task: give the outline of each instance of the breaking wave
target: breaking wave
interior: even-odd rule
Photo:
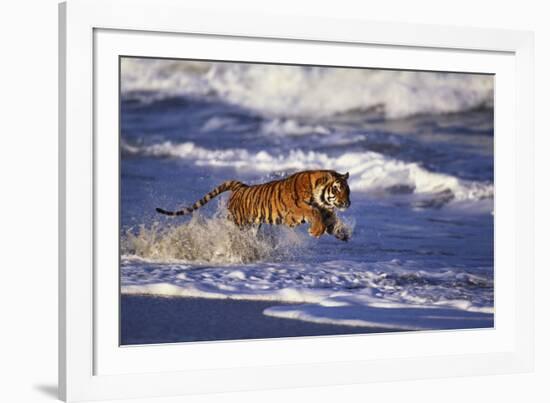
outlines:
[[[123,151],[129,154],[138,154],[157,157],[179,158],[190,161],[197,166],[222,167],[230,167],[240,170],[263,173],[286,171],[290,172],[309,169],[333,169],[337,171],[350,173],[349,185],[352,191],[367,191],[373,194],[386,195],[407,194],[417,196],[428,195],[437,197],[434,199],[418,201],[420,207],[439,207],[449,202],[460,202],[493,200],[493,183],[464,180],[447,174],[432,172],[413,162],[405,162],[391,158],[375,152],[346,152],[335,157],[322,152],[295,150],[286,153],[274,155],[265,150],[256,152],[243,149],[209,149],[198,146],[192,142],[174,143],[168,141],[146,146],[134,146],[122,143]]]
[[[148,102],[175,96],[187,96],[210,97],[254,111],[268,117],[309,117],[318,118],[359,111],[379,111],[389,118],[400,118],[421,114],[439,114],[461,112],[483,107],[492,107],[494,83],[491,75],[362,69],[330,68],[306,66],[287,66],[216,62],[123,58],[121,64],[121,84],[122,94],[125,98]]]

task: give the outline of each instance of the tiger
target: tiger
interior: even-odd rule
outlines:
[[[335,209],[344,210],[350,207],[350,189],[347,182],[350,173],[341,174],[331,170],[309,170],[295,173],[285,178],[257,185],[250,185],[234,180],[224,182],[203,197],[190,207],[186,207],[177,211],[168,211],[161,208],[156,208],[157,212],[165,215],[174,216],[187,215],[198,209],[223,192],[231,191],[227,207],[229,212],[228,218],[239,227],[245,227],[265,223],[278,225],[283,224],[291,228],[304,223],[310,223],[308,231],[312,237],[318,238],[327,233],[342,241],[347,241],[350,236],[349,230],[336,216]]]

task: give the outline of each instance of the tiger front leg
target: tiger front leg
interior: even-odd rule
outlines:
[[[320,211],[314,207],[305,203],[299,205],[290,213],[286,214],[283,220],[284,224],[292,228],[302,223],[306,222],[310,224],[308,231],[310,235],[317,238],[324,234],[326,230],[326,225],[324,224],[322,215]]]
[[[306,221],[311,224],[308,231],[311,236],[318,238],[324,234],[327,228],[325,224],[321,213],[315,208],[311,208],[307,215],[305,217]]]
[[[304,204],[290,213],[286,214],[283,220],[284,224],[292,228],[305,222],[310,224],[308,231],[310,235],[317,238],[324,234],[326,230],[326,226],[324,225],[322,217],[319,211],[315,209],[308,205]]]

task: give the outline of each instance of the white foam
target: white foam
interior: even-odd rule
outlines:
[[[122,293],[135,294],[280,302],[302,304],[298,306],[273,306],[264,311],[265,315],[324,323],[329,323],[353,326],[371,326],[410,329],[451,327],[460,319],[464,321],[489,321],[493,312],[492,277],[487,269],[480,269],[480,274],[472,274],[456,268],[448,268],[435,271],[424,271],[412,262],[392,261],[388,262],[366,263],[341,260],[316,263],[264,263],[218,267],[177,264],[144,263],[127,256],[122,259]]]
[[[300,320],[314,323],[360,327],[372,327],[384,329],[403,330],[448,329],[479,327],[490,327],[492,322],[491,312],[462,311],[458,313],[456,309],[449,308],[445,309],[430,307],[403,306],[397,309],[388,310],[384,308],[359,304],[333,307],[328,307],[321,304],[305,304],[296,306],[276,306],[268,308],[263,311],[265,315],[279,318]]]
[[[362,191],[381,194],[395,188],[404,188],[417,195],[435,195],[445,202],[452,200],[453,204],[468,201],[490,200],[493,196],[493,184],[489,183],[463,180],[447,174],[431,172],[414,162],[405,162],[391,158],[375,152],[346,152],[338,156],[330,156],[326,153],[311,151],[293,150],[285,154],[275,155],[263,150],[256,152],[236,148],[230,149],[209,149],[198,146],[192,142],[178,143],[165,142],[146,146],[138,147],[122,143],[123,151],[130,153],[138,153],[151,156],[179,158],[191,161],[198,166],[230,167],[241,170],[264,173],[268,172],[293,171],[312,169],[333,169],[337,171],[350,173],[349,185],[352,191]],[[489,202],[487,208],[493,208]]]
[[[263,65],[229,63],[191,62],[187,61],[123,58],[121,65],[121,85],[123,95],[141,93],[142,99],[181,95],[214,96],[221,100],[256,111],[266,116],[287,117],[299,116],[320,117],[357,110],[367,110],[381,107],[388,118],[399,118],[419,114],[434,114],[458,112],[484,106],[493,106],[493,76],[486,75],[359,69],[326,68],[314,67]]]
[[[157,59],[147,59],[121,58],[121,90],[122,94],[141,92],[149,92],[148,96],[143,96],[142,100],[147,100],[150,96],[152,100],[172,96],[187,94],[206,95],[209,91],[209,87],[207,79],[203,75],[209,71],[211,67],[209,63],[182,61],[176,61]]]
[[[322,125],[311,125],[300,123],[293,119],[272,119],[262,123],[261,129],[264,134],[285,135],[294,135],[292,136],[311,134],[330,134],[330,130]]]

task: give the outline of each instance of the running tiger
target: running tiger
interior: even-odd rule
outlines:
[[[317,238],[326,233],[334,235],[338,239],[347,241],[350,235],[348,230],[338,218],[335,213],[336,208],[343,210],[350,206],[350,191],[347,181],[350,173],[342,174],[330,170],[301,171],[283,179],[257,185],[247,185],[238,181],[226,181],[206,195],[192,206],[176,211],[167,211],[157,207],[157,212],[167,215],[176,216],[189,214],[206,204],[213,198],[226,191],[232,191],[228,204],[229,218],[238,226],[244,227],[249,225],[266,223],[273,224],[284,224],[290,227],[294,227],[302,223],[309,223],[310,227],[308,231],[310,235]]]

